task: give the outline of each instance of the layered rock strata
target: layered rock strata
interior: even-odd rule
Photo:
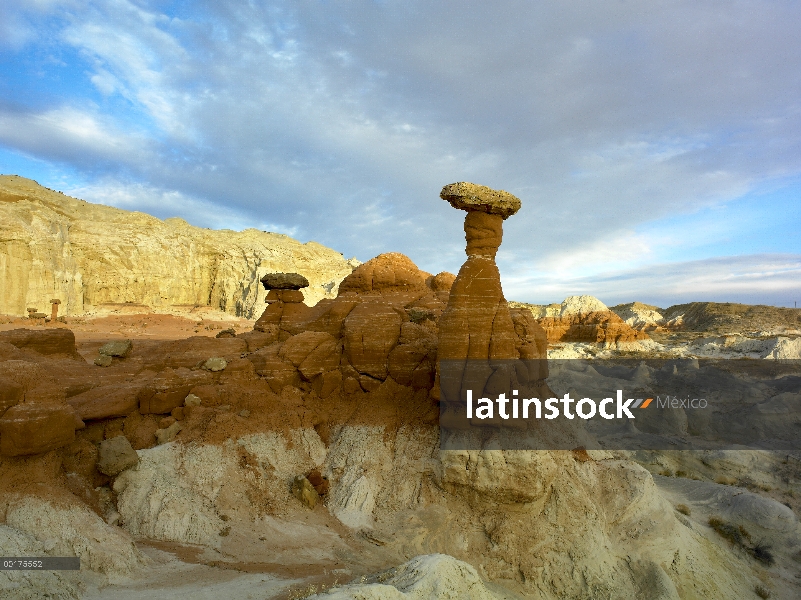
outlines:
[[[191,226],[180,218],[161,220],[148,215],[85,202],[41,187],[33,181],[18,176],[0,176],[0,314],[23,315],[27,307],[48,305],[51,299],[60,298],[59,314],[67,316],[102,310],[104,306],[126,304],[164,310],[174,307],[208,306],[239,316],[255,318],[265,298],[258,279],[267,272],[294,271],[306,276],[310,283],[305,298],[309,305],[324,297],[335,297],[338,284],[359,261],[346,261],[342,255],[315,242],[301,243],[285,235],[249,229],[241,232],[210,230]]]
[[[646,332],[632,327],[611,311],[600,311],[596,312],[572,314],[560,317],[546,317],[538,320],[550,343],[561,342],[592,342],[607,345],[650,339]]]
[[[544,330],[549,343],[566,342],[589,342],[602,344],[608,346],[648,339],[643,327],[634,327],[635,323],[629,323],[593,296],[569,296],[561,304],[541,305],[533,305],[515,302],[511,303],[513,307],[524,309],[532,314]]]

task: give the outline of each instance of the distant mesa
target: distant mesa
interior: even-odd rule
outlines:
[[[467,182],[456,182],[443,187],[439,197],[449,202],[455,208],[470,212],[474,211],[500,215],[504,220],[518,212],[521,207],[521,200],[504,190],[495,190],[488,187]]]
[[[309,286],[309,282],[307,278],[297,273],[269,273],[264,276],[260,280],[266,290],[298,290]]]
[[[568,296],[561,304],[541,305],[528,305],[521,303],[512,303],[513,307],[527,308],[545,331],[548,343],[567,342],[592,342],[607,345],[648,339],[648,335],[643,331],[634,328],[596,297],[588,295]]]

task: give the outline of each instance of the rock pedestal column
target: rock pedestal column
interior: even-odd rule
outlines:
[[[439,321],[438,359],[440,363],[440,377],[441,399],[454,402],[464,398],[464,391],[470,389],[477,395],[508,387],[510,379],[509,364],[520,356],[515,347],[516,340],[514,326],[501,286],[500,275],[494,259],[502,240],[502,225],[504,220],[518,211],[521,205],[520,200],[509,193],[466,182],[445,185],[440,196],[456,208],[467,211],[464,227],[467,241],[466,252],[468,258],[461,268],[451,289],[447,307]]]
[[[289,337],[288,329],[292,329],[292,325],[307,316],[309,309],[303,302],[304,296],[301,289],[309,286],[308,280],[302,275],[295,273],[270,273],[261,278],[261,283],[268,292],[265,302],[269,304],[254,326],[255,330],[264,332],[274,330],[279,334],[279,339]],[[284,330],[285,335],[281,336],[279,330]]]
[[[52,306],[51,315],[51,322],[56,322],[58,315],[59,306],[61,302],[60,299],[51,299],[50,302]]]

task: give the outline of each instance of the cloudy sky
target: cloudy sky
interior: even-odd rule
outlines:
[[[166,217],[179,216],[201,227],[282,231],[302,241],[315,240],[363,261],[388,250],[404,252],[426,271],[457,271],[464,258],[463,216],[437,197],[444,183],[470,181],[509,191],[522,199],[523,209],[507,221],[499,261],[507,298],[533,302],[560,302],[566,295],[590,293],[610,304],[635,300],[664,305],[693,300],[736,301],[793,306],[801,297],[801,4],[792,0],[641,1],[299,0],[295,1],[3,0],[0,4],[0,172],[19,174],[83,199]]]

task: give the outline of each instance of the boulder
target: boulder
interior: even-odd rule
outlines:
[[[323,332],[307,331],[291,337],[282,345],[278,355],[281,359],[291,362],[307,380],[311,380],[314,376],[338,368],[340,360],[340,344],[330,335]]]
[[[222,371],[227,367],[227,362],[224,358],[218,357],[214,357],[206,360],[203,364],[203,369],[213,372],[217,372]]]
[[[436,341],[424,338],[396,346],[390,353],[388,357],[388,373],[399,384],[413,387],[417,389],[429,389],[433,386],[435,375],[436,353]]]
[[[75,437],[76,419],[75,411],[68,404],[56,405],[33,403],[25,403],[11,406],[0,419],[0,454],[7,456],[18,456],[43,453],[72,443]]]
[[[201,405],[201,398],[195,395],[190,393],[185,397],[184,402],[184,406],[189,407],[195,407]]]
[[[121,384],[100,386],[71,397],[67,399],[67,403],[73,407],[82,420],[92,420],[126,416],[137,409],[139,405],[139,394],[144,384]]]
[[[291,337],[283,343],[278,354],[282,359],[287,360],[297,367],[304,361],[309,354],[323,342],[333,341],[333,337],[326,333],[313,331],[307,331]]]
[[[118,340],[109,342],[100,347],[99,354],[103,356],[123,358],[128,356],[132,350],[133,345],[131,340]]]
[[[126,469],[136,466],[139,461],[138,455],[131,445],[128,439],[124,436],[119,436],[103,441],[98,445],[98,458],[97,469],[103,474],[114,477]]]
[[[297,273],[268,273],[261,278],[261,282],[265,289],[270,290],[298,290],[309,286],[309,282],[307,278]]]
[[[294,496],[306,506],[311,509],[314,509],[320,497],[314,486],[312,484],[304,475],[297,475],[293,481],[292,486],[292,492]]]
[[[155,434],[157,442],[160,445],[172,441],[182,429],[181,423],[176,421],[166,428],[156,430]]]
[[[515,214],[521,207],[521,201],[516,197],[502,190],[495,190],[488,187],[467,182],[457,182],[443,187],[440,194],[441,198],[447,201],[455,208],[468,211],[475,211],[500,216],[504,219]]]
[[[112,365],[113,361],[111,356],[104,355],[100,355],[94,359],[93,364],[97,366],[104,367],[108,367]]]
[[[328,479],[321,474],[319,470],[314,469],[305,476],[320,496],[324,496],[328,493],[330,485]]]
[[[336,340],[331,338],[320,343],[303,361],[298,367],[298,370],[305,379],[310,380],[316,376],[337,369],[340,363],[341,357],[341,344]]]

